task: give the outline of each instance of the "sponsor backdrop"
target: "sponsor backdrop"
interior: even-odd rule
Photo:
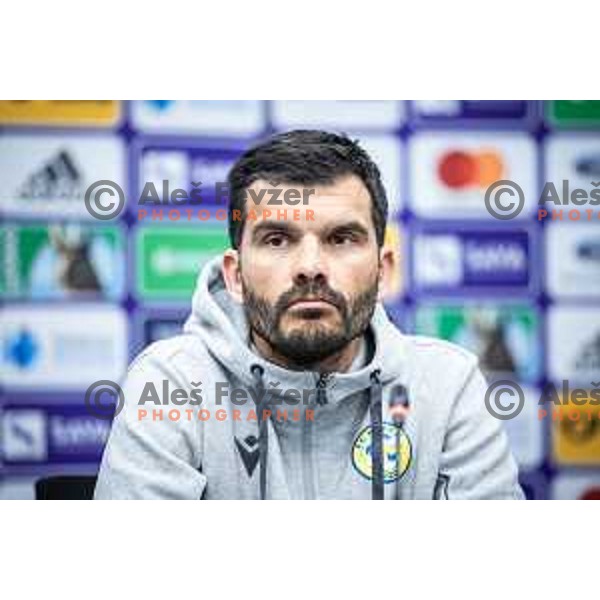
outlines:
[[[600,498],[600,421],[538,419],[538,401],[542,388],[553,382],[564,396],[562,381],[588,392],[600,386],[600,221],[596,207],[591,218],[574,220],[564,217],[538,221],[538,200],[546,181],[589,189],[600,186],[600,102],[596,101],[287,101],[156,101],[0,101],[0,394],[0,498],[31,498],[35,479],[49,474],[95,474],[111,423],[86,414],[83,398],[88,385],[97,380],[121,380],[131,359],[147,344],[177,332],[188,312],[196,274],[204,262],[227,246],[226,222],[218,219],[214,182],[224,181],[230,165],[245,147],[269,133],[305,126],[343,131],[360,140],[380,165],[390,198],[391,216],[386,242],[396,248],[402,260],[386,305],[400,328],[451,340],[477,352],[490,379],[506,377],[519,381],[526,393],[525,410],[505,423],[521,468],[523,485],[530,498]],[[198,217],[198,205],[172,219],[168,206],[150,205],[142,219],[137,201],[146,184],[153,183],[162,199],[165,179],[170,189],[199,190],[209,218]],[[496,220],[485,210],[484,193],[490,184],[503,178],[517,182],[525,194],[525,209],[514,220]],[[83,201],[89,185],[100,180],[111,180],[122,188],[127,203],[117,219],[92,219]]]

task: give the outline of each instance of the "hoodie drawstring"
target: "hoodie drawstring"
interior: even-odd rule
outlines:
[[[259,420],[259,458],[260,480],[260,500],[266,499],[267,468],[269,439],[268,438],[268,420],[261,418]],[[266,393],[264,393],[264,385],[263,378],[264,370],[261,365],[253,364],[250,370],[255,380],[258,391],[259,402],[257,406],[259,416],[263,414],[263,408],[265,408],[267,403]]]
[[[372,500],[384,500],[384,494],[383,444],[382,402],[382,384],[379,376],[381,372],[380,369],[375,369],[370,375],[372,386],[370,389],[370,415],[372,434],[371,446],[372,466]]]
[[[372,456],[372,500],[384,500],[383,440],[382,405],[382,386],[380,378],[380,369],[376,369],[369,374],[372,385],[370,389],[370,402],[369,406],[372,434],[371,452]],[[267,469],[269,440],[268,433],[268,420],[260,418],[259,423],[259,442],[260,496],[261,500],[266,499]],[[267,396],[264,392],[264,384],[263,380],[264,370],[261,365],[253,364],[250,369],[258,390],[259,403],[257,407],[260,415],[267,404]]]

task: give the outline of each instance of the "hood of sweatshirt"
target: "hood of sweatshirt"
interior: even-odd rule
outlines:
[[[372,340],[373,349],[369,363],[354,371],[322,375],[317,372],[286,369],[259,356],[250,347],[249,326],[242,306],[234,301],[226,289],[221,270],[222,257],[217,257],[202,269],[192,303],[192,312],[184,327],[184,332],[201,336],[210,354],[225,368],[234,374],[241,382],[258,390],[257,409],[267,408],[271,398],[281,390],[315,390],[315,404],[338,406],[348,398],[356,399],[366,394],[372,432],[372,498],[384,499],[384,439],[382,405],[382,388],[389,381],[402,379],[402,369],[405,350],[401,334],[389,320],[381,303],[377,304],[366,335]],[[259,426],[260,494],[263,500],[267,494],[267,463],[269,451],[269,423],[263,419]],[[349,419],[338,410],[338,420],[345,420],[350,427]]]

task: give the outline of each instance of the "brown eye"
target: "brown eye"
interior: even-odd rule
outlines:
[[[354,242],[354,236],[350,233],[338,233],[332,235],[331,240],[333,244],[339,246],[344,245],[348,245]]]
[[[265,245],[275,248],[279,248],[284,246],[287,240],[286,235],[279,233],[275,234],[272,234],[265,237],[263,241]]]

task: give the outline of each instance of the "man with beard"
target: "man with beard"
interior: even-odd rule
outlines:
[[[325,132],[300,130],[277,135],[244,153],[229,174],[231,248],[201,269],[191,311],[181,336],[153,344],[133,362],[124,387],[125,406],[116,418],[104,456],[96,492],[96,498],[348,498],[399,499],[422,498],[522,498],[515,467],[502,426],[485,408],[486,384],[473,354],[443,341],[405,335],[389,320],[381,303],[397,265],[397,257],[384,243],[388,204],[378,168],[364,150],[348,137]],[[201,385],[202,401],[196,420],[138,420],[137,409],[145,385],[166,380],[183,390],[183,398]],[[309,187],[313,217],[294,221],[278,218],[268,205],[252,202],[259,219],[232,219],[231,214],[248,214],[249,196],[260,199],[262,190],[275,186],[301,194]],[[217,407],[228,411],[233,417],[219,421],[199,417]],[[282,407],[287,402],[310,419],[288,419]],[[240,387],[252,401],[238,402]],[[223,398],[224,386],[232,392]]]

